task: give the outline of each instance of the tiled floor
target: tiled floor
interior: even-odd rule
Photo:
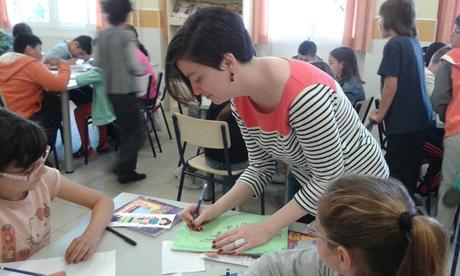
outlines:
[[[139,154],[138,163],[138,171],[148,174],[146,179],[135,183],[122,185],[117,182],[115,175],[109,171],[112,160],[115,156],[114,152],[100,155],[90,159],[89,163],[86,167],[81,159],[75,161],[75,172],[71,174],[63,174],[67,177],[82,185],[87,186],[102,192],[111,197],[115,197],[122,192],[126,192],[176,200],[178,181],[175,175],[178,159],[178,152],[175,139],[169,140],[166,130],[163,125],[164,131],[159,132],[161,143],[164,151],[160,154],[157,147],[157,157],[153,158],[152,152],[147,141]],[[52,240],[62,235],[78,224],[89,211],[86,209],[77,205],[58,199],[52,203],[52,225],[53,231]],[[266,193],[266,213],[271,214],[281,207],[284,200],[284,185],[272,184],[268,186]],[[259,213],[260,209],[260,200],[250,200],[239,208],[241,211]],[[200,190],[191,190],[184,187],[182,201],[187,202],[195,202],[199,196]],[[77,130],[73,125],[72,133],[74,152],[79,148],[79,138]],[[97,138],[95,134],[91,133],[93,146],[97,144]],[[62,159],[62,145],[57,147],[59,154]],[[221,195],[220,188],[216,188],[217,195]],[[457,269],[457,273],[460,273],[460,264]],[[188,148],[192,152],[197,150]]]

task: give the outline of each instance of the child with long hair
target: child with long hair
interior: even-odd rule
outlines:
[[[308,229],[308,233],[316,237],[317,247],[304,250],[265,255],[242,275],[249,276],[261,275],[266,276],[284,275],[335,276],[341,275],[348,276],[409,276],[413,275],[436,276],[444,276],[448,247],[447,236],[438,222],[434,219],[417,213],[414,203],[404,186],[394,178],[386,180],[362,176],[347,176],[334,181],[319,202],[319,207],[315,231]]]
[[[361,78],[359,72],[358,68],[356,55],[353,49],[346,47],[340,47],[332,50],[329,57],[328,61],[331,68],[334,73],[336,79],[342,88],[345,94],[352,104],[355,105],[359,101],[364,101],[366,97],[362,84],[364,83]]]

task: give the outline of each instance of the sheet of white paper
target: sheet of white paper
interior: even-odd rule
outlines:
[[[60,271],[66,271],[67,276],[92,276],[96,275],[101,276],[116,276],[116,250],[96,253],[90,260],[76,264],[67,264],[63,257],[59,257],[46,259],[42,259],[8,263],[2,264],[6,266],[24,270],[34,272],[45,274],[49,274]],[[17,273],[10,273],[2,270],[1,275],[4,276],[17,276]]]
[[[257,259],[249,256],[245,256],[241,255],[237,256],[225,255],[219,255],[215,257],[208,256],[205,252],[200,255],[203,259],[205,259],[213,261],[227,263],[244,266],[249,267],[249,266],[257,261]]]
[[[201,258],[199,253],[177,252],[171,251],[171,247],[174,241],[163,241],[162,246],[162,274],[176,273],[181,272],[194,272],[205,271],[205,263],[203,258]]]

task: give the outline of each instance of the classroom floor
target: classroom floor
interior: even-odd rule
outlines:
[[[78,183],[100,191],[113,198],[122,192],[126,192],[175,200],[177,195],[178,180],[175,176],[179,157],[175,138],[170,140],[162,120],[158,120],[162,126],[159,136],[163,150],[161,154],[156,147],[157,157],[153,157],[150,146],[147,141],[140,152],[138,160],[138,171],[147,174],[147,178],[142,181],[121,185],[116,180],[116,176],[109,171],[112,161],[115,157],[115,152],[99,155],[90,159],[88,165],[84,165],[83,160],[74,160],[75,171],[71,174],[63,174],[67,177]],[[52,241],[71,229],[76,225],[89,213],[87,209],[60,199],[56,199],[51,206],[52,217],[51,221],[52,229]],[[273,183],[267,187],[265,203],[266,214],[271,214],[283,206],[285,194],[284,185]],[[241,211],[259,214],[260,210],[260,200],[253,199],[239,207]],[[183,188],[182,201],[187,202],[195,202],[198,198],[201,190],[194,190]],[[73,151],[78,151],[80,138],[72,117],[72,130]],[[90,136],[94,148],[97,144],[97,135],[90,125]],[[57,147],[62,167],[63,151],[62,144],[58,140]],[[216,197],[221,196],[221,186],[216,183]],[[453,254],[451,249],[448,272],[450,272],[450,264]],[[188,151],[196,153],[196,149],[189,147]],[[457,265],[457,273],[460,273],[460,265]],[[170,125],[172,131],[172,123]]]

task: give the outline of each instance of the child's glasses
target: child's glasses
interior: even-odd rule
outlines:
[[[321,239],[332,244],[336,246],[341,246],[338,243],[320,234],[314,229],[313,230],[312,224],[308,224],[306,230],[305,229],[306,234],[311,236],[317,239]]]
[[[48,145],[42,158],[41,158],[34,162],[34,163],[30,170],[31,171],[24,175],[15,174],[0,172],[0,176],[13,180],[28,181],[33,178],[44,165],[45,162],[49,154],[50,150],[50,146]]]

